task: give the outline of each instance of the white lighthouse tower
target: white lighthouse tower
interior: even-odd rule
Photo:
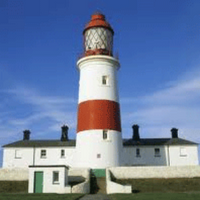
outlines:
[[[119,69],[120,65],[119,61],[113,57],[113,38],[114,32],[109,23],[105,20],[105,16],[101,13],[92,14],[91,20],[86,26],[83,32],[84,40],[84,56],[78,60],[77,65],[80,72],[78,109],[78,117],[76,147],[76,167],[87,167],[97,169],[120,165],[120,154],[122,151],[122,138],[121,131],[120,110],[118,94],[117,79],[117,70]]]

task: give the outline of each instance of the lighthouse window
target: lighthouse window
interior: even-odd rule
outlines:
[[[108,137],[108,130],[103,130],[103,138],[105,141]]]
[[[97,154],[97,158],[101,158],[101,154]]]
[[[104,85],[108,85],[108,76],[102,76],[102,84]]]

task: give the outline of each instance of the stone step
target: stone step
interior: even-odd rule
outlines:
[[[97,193],[106,194],[106,181],[105,177],[98,177],[97,180],[97,185],[99,189]]]
[[[91,194],[98,194],[96,193],[101,194],[106,194],[106,181],[105,177],[98,177],[92,176],[91,179]]]

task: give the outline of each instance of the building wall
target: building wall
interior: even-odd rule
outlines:
[[[122,162],[122,166],[138,166],[136,165],[143,166],[166,166],[168,163],[168,158],[166,146],[135,146],[131,147],[124,147],[123,150]],[[159,156],[156,156],[155,153],[155,148],[160,149],[160,153]],[[136,153],[137,150],[135,149],[139,149],[140,153],[140,156],[137,156]]]
[[[157,146],[142,146],[124,147],[123,150],[122,162],[122,166],[180,166],[193,165],[197,165],[199,164],[198,157],[198,146],[196,145],[181,145],[165,146],[159,145]],[[155,149],[160,149],[160,156],[156,156],[155,153]],[[140,149],[140,156],[136,156],[136,149]]]
[[[178,145],[176,146],[161,146],[125,147],[123,149],[121,159],[121,165],[124,166],[176,166],[195,165],[199,165],[198,156],[198,145]],[[75,155],[76,151],[75,147],[51,147],[45,148],[46,147],[42,148],[4,148],[3,163],[3,168],[21,168],[26,169],[30,165],[64,165],[72,167],[76,167],[75,159]],[[101,143],[96,144],[95,141],[91,142],[89,138],[94,138],[92,137],[88,137],[88,146],[90,142],[93,146],[93,151],[88,151],[88,156],[91,152],[91,155],[93,155],[95,163],[96,163],[95,167],[98,168],[99,164],[106,161],[106,156],[105,155],[109,152],[106,145],[110,144],[109,140],[113,140],[112,133],[107,141],[103,141],[103,138]],[[84,162],[84,158],[80,157],[80,161],[82,162],[82,167],[87,167],[90,165],[88,163]],[[101,145],[102,150],[100,158],[97,158],[97,154],[99,154],[98,145]],[[155,156],[155,148],[160,149],[160,156]],[[46,157],[42,158],[41,155],[41,150],[46,150]],[[140,156],[137,157],[136,152],[136,148],[140,149]],[[65,156],[61,158],[61,150],[65,150]],[[87,149],[87,144],[85,147],[85,152]],[[103,134],[100,134],[101,139]],[[98,134],[95,135],[98,136]]]
[[[117,75],[117,69],[119,65],[118,60],[115,59],[109,56],[99,55],[98,56],[86,57],[79,60],[77,64],[80,70],[79,92],[79,103],[90,100],[100,100],[104,99],[118,102],[118,96]],[[102,85],[102,76],[105,76],[104,75],[108,76],[108,85]]]
[[[180,146],[171,146],[169,147],[169,151],[170,157],[169,162],[171,166],[176,166],[193,165],[197,165],[199,164],[198,157],[198,146],[196,145],[184,145]]]
[[[34,193],[34,188],[35,182],[34,184],[35,178],[35,172],[43,172],[43,193],[71,193],[71,188],[72,187],[68,186],[68,169],[67,171],[65,167],[50,167],[46,166],[48,167],[43,167],[29,168],[29,190],[28,188],[29,193]],[[59,172],[59,180],[57,183],[53,183],[53,173],[54,171]]]
[[[120,161],[119,159],[122,148],[121,133],[116,131],[109,130],[108,133],[108,137],[107,139],[103,139],[103,134],[102,130],[95,130],[95,134],[93,130],[90,131],[85,131],[84,134],[81,132],[78,133],[77,140],[76,145],[77,143],[77,147],[76,164],[75,162],[76,167],[97,168],[104,168],[112,166],[119,166]]]
[[[28,179],[28,168],[24,169],[21,169],[17,168],[19,169],[14,168],[16,169],[10,168],[1,168],[0,171],[0,180],[3,181],[27,181]]]
[[[75,149],[74,147],[63,147],[65,148],[57,147],[49,147],[45,148],[45,147],[43,148],[37,148],[35,154],[35,161],[34,165],[64,165],[68,166],[73,167],[74,163],[74,159]],[[41,150],[46,150],[46,157],[41,157]],[[61,157],[61,150],[65,150],[65,156],[63,157]]]
[[[3,168],[28,168],[29,165],[33,165],[33,148],[4,148],[3,155]]]
[[[143,166],[125,167],[116,167],[108,168],[108,169],[112,174],[115,178],[120,179],[134,179],[153,178],[187,178],[200,177],[200,166],[196,166],[192,165],[194,166]]]
[[[28,168],[29,165],[53,165],[51,164],[58,165],[66,165],[72,167],[73,167],[74,160],[73,162],[74,157],[75,149],[74,147],[63,147],[65,148],[57,147],[46,147],[42,148],[4,148],[3,163],[3,168]],[[41,150],[46,150],[46,157],[41,158]],[[61,158],[61,152],[62,148],[65,152],[65,156]]]

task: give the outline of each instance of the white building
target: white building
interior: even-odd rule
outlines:
[[[129,139],[123,139],[123,148],[121,156],[120,166],[175,166],[198,165],[198,144],[190,141],[179,138],[177,129],[172,129],[172,138],[153,138],[143,139],[139,137],[138,125],[134,125],[133,128],[134,130],[133,137]],[[62,136],[60,140],[32,140],[28,137],[30,133],[29,131],[24,131],[24,139],[13,143],[8,144],[3,146],[3,168],[27,168],[31,165],[32,166],[59,165],[65,165],[71,167],[75,167],[76,165],[75,159],[76,155],[76,141],[67,139],[63,141]],[[62,135],[67,135],[66,126],[62,126]],[[102,134],[102,142],[109,142],[110,138],[104,139]],[[101,168],[97,166],[96,169]]]

